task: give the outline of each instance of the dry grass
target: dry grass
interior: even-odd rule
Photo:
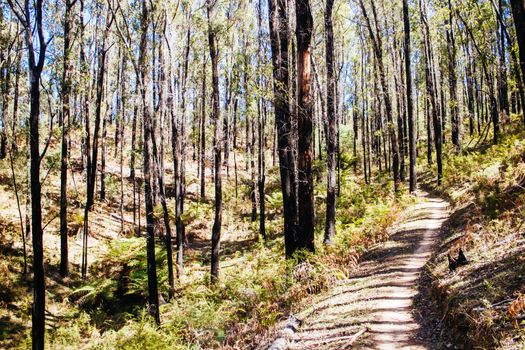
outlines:
[[[522,305],[522,296],[525,291],[525,229],[522,225],[525,219],[525,143],[522,132],[505,138],[498,146],[483,146],[479,149],[468,150],[462,155],[450,158],[445,163],[445,180],[442,188],[436,189],[453,200],[455,209],[443,234],[442,244],[428,266],[433,280],[432,287],[433,296],[440,306],[443,318],[458,343],[464,348],[485,349],[522,349],[525,344],[525,315]],[[460,267],[453,273],[448,270],[447,253],[455,254],[462,247],[469,261],[468,265]]]

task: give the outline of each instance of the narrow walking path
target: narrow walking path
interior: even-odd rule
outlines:
[[[440,198],[433,198],[424,192],[419,192],[420,201],[407,209],[403,220],[393,228],[391,239],[378,248],[367,254],[356,273],[349,279],[316,302],[311,307],[296,316],[304,322],[296,332],[288,336],[286,349],[344,349],[348,348],[365,349],[433,349],[432,344],[418,336],[419,326],[414,315],[414,298],[417,294],[417,284],[421,270],[429,258],[442,225],[449,215],[449,204]],[[362,334],[356,339],[357,332]]]

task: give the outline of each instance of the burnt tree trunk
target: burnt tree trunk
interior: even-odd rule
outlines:
[[[41,76],[45,62],[47,43],[44,36],[43,21],[43,0],[36,0],[33,5],[34,18],[30,12],[29,1],[25,1],[24,11],[19,13],[20,7],[9,0],[8,3],[22,25],[25,36],[25,41],[27,46],[30,90],[29,130],[30,148],[30,171],[31,205],[31,216],[33,255],[33,294],[32,317],[32,350],[44,350],[45,338],[45,283],[43,253],[42,211],[41,196],[40,164],[42,159],[39,148],[40,87]],[[35,51],[34,41],[38,41],[38,51]],[[35,33],[37,39],[32,38]],[[33,18],[35,23],[31,23]],[[32,31],[35,26],[35,32]]]
[[[325,8],[325,21],[326,65],[327,113],[326,120],[327,126],[326,131],[327,159],[327,187],[326,210],[326,216],[324,242],[330,245],[335,235],[336,199],[336,148],[337,122],[335,112],[335,88],[334,65],[334,39],[332,15],[334,0],[327,0]],[[354,140],[354,151],[355,149],[355,138]]]
[[[140,90],[142,101],[143,123],[143,166],[145,190],[145,196],[147,241],[147,260],[148,282],[148,309],[149,313],[155,320],[157,324],[160,324],[159,311],[159,302],[157,284],[157,278],[155,254],[155,238],[154,234],[155,222],[153,202],[150,156],[150,137],[151,119],[149,101],[146,95],[146,85],[148,74],[148,64],[146,63],[148,46],[147,41],[147,37],[150,18],[148,6],[146,0],[142,0],[141,30],[138,65],[140,72]]]
[[[448,78],[450,98],[449,102],[451,115],[452,137],[452,142],[455,148],[456,152],[459,152],[461,148],[460,141],[460,135],[459,104],[457,96],[457,87],[456,64],[456,53],[455,40],[453,30],[453,21],[451,0],[448,0],[448,5],[449,15],[445,23],[446,29],[446,37],[448,57]],[[442,108],[443,117],[445,112],[444,108]],[[445,120],[444,116],[442,120],[443,121]]]
[[[297,111],[298,146],[297,150],[298,188],[298,209],[299,223],[298,238],[295,249],[306,249],[314,252],[314,210],[312,164],[312,128],[313,106],[311,73],[311,42],[313,30],[313,20],[310,7],[309,0],[297,0],[295,4],[296,16],[297,64],[297,86],[298,90]]]
[[[219,276],[219,265],[220,241],[222,218],[222,205],[221,150],[222,145],[221,138],[220,102],[218,66],[219,53],[216,35],[216,29],[212,24],[212,18],[215,4],[214,0],[207,0],[208,35],[209,49],[212,66],[212,89],[213,87],[212,99],[213,119],[215,124],[213,146],[214,150],[214,171],[215,193],[215,215],[212,233],[211,262],[211,282],[214,283],[218,282]]]
[[[278,0],[269,0],[269,22],[274,83],[274,108],[276,128],[277,146],[281,183],[281,188],[283,196],[284,226],[285,250],[287,257],[291,257],[296,248],[296,239],[298,226],[296,193],[295,188],[296,179],[293,136],[289,93],[290,89],[288,51],[289,40],[288,25],[288,16],[285,2]]]
[[[60,263],[60,273],[62,277],[68,276],[68,238],[67,215],[67,174],[68,168],[67,164],[68,160],[68,129],[70,122],[70,106],[71,84],[71,51],[72,47],[71,38],[71,32],[72,20],[71,11],[74,4],[70,0],[66,0],[65,6],[64,23],[64,38],[63,61],[62,90],[62,129],[61,152],[61,165],[60,188],[60,239],[61,245],[60,252],[61,256]]]
[[[430,35],[427,20],[423,8],[421,8],[421,20],[423,24],[423,29],[424,51],[423,58],[426,82],[427,100],[427,116],[431,113],[434,132],[434,140],[436,151],[436,158],[438,174],[437,179],[438,186],[441,185],[442,175],[442,148],[441,123],[439,119],[437,108],[437,101],[435,91],[436,88],[435,81],[432,76],[432,69],[431,65],[432,59],[432,50],[430,42]],[[428,127],[430,131],[430,123]],[[427,119],[429,123],[431,122]]]
[[[412,89],[411,62],[410,64],[410,26],[408,2],[407,0],[403,0],[403,11],[404,33],[404,45],[405,67],[406,100],[406,110],[408,126],[409,152],[409,188],[410,192],[414,192],[417,188],[416,157],[416,148],[415,123],[413,110]]]
[[[202,104],[201,129],[201,133],[200,166],[200,194],[201,200],[205,200],[205,157],[206,137],[205,133],[206,119],[206,59],[207,58],[203,57],[203,63],[202,72],[203,76],[202,87]]]
[[[510,0],[514,21],[519,51],[519,64],[521,71],[522,84],[525,84],[525,0]],[[522,103],[523,119],[525,124],[525,99],[522,93]]]

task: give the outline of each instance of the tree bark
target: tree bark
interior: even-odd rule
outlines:
[[[10,85],[11,67],[10,50],[6,50],[8,55],[4,55],[4,47],[2,47],[2,51],[0,54],[0,77],[2,106],[2,110],[0,116],[1,129],[0,130],[0,159],[5,159],[7,155],[7,112],[9,108],[9,93]]]
[[[298,234],[297,249],[306,249],[314,252],[314,212],[313,189],[312,162],[312,129],[313,105],[311,77],[311,42],[313,30],[313,20],[310,8],[309,0],[297,0],[295,5],[296,15],[297,64],[297,77],[298,95],[297,108],[298,147],[297,158],[298,180],[298,199],[299,227]]]
[[[439,187],[441,185],[442,175],[442,147],[441,124],[437,110],[437,104],[435,90],[435,82],[432,77],[432,71],[431,67],[432,57],[432,50],[430,42],[430,35],[425,13],[423,8],[421,8],[421,18],[423,25],[424,54],[423,55],[426,83],[427,97],[427,113],[432,115],[432,119],[434,132],[434,140],[436,151],[436,159],[438,172],[437,181]],[[430,125],[428,125],[429,131],[430,129]]]
[[[62,277],[68,276],[68,238],[67,215],[67,173],[68,169],[67,165],[68,157],[68,131],[70,120],[70,105],[71,83],[71,32],[72,20],[71,11],[74,4],[70,0],[66,0],[65,6],[64,23],[64,40],[62,88],[62,132],[61,157],[60,200],[60,234],[61,248],[60,273]]]
[[[149,304],[148,309],[149,313],[155,320],[157,324],[160,324],[159,309],[159,302],[157,284],[157,278],[155,254],[155,238],[154,233],[155,221],[153,203],[153,198],[151,176],[150,151],[150,137],[151,119],[149,101],[146,95],[147,80],[148,74],[147,52],[148,48],[147,37],[150,18],[148,6],[146,0],[142,0],[141,30],[138,65],[140,71],[140,88],[142,101],[143,123],[143,151],[145,194],[147,241],[147,260],[148,282],[148,300]]]
[[[212,65],[212,86],[213,90],[212,97],[213,118],[215,126],[214,135],[214,170],[215,192],[215,215],[212,233],[211,266],[211,282],[214,283],[218,282],[219,276],[220,234],[221,236],[222,212],[222,205],[221,150],[222,145],[221,138],[220,100],[219,84],[218,65],[219,53],[216,35],[216,29],[212,24],[212,19],[214,10],[215,0],[207,0],[208,37],[210,57]]]
[[[98,67],[98,72],[96,88],[95,121],[92,152],[91,158],[88,158],[87,167],[87,195],[86,204],[84,212],[84,222],[83,245],[82,254],[81,273],[83,278],[86,278],[87,274],[87,262],[88,248],[87,243],[89,231],[89,213],[94,203],[94,196],[98,154],[98,142],[101,117],[101,109],[104,83],[105,69],[106,71],[105,62],[107,53],[106,46],[107,39],[113,18],[106,20],[106,27],[104,31],[102,42],[102,46],[99,50]],[[90,123],[86,120],[86,126]]]
[[[409,151],[409,189],[412,194],[417,188],[416,157],[416,143],[413,107],[412,90],[412,82],[410,52],[410,26],[408,2],[407,0],[403,0],[403,11],[404,33],[404,45],[405,67],[406,100],[406,109],[408,125]]]
[[[206,120],[206,74],[207,76],[206,67],[206,59],[207,58],[203,57],[203,63],[202,72],[203,76],[202,87],[202,109],[201,126],[200,124],[201,130],[201,139],[200,170],[201,170],[200,177],[200,194],[201,200],[205,200],[205,158],[206,136],[205,132]]]
[[[326,122],[327,124],[326,143],[327,147],[327,187],[326,210],[326,216],[324,240],[325,244],[331,244],[335,236],[336,198],[336,146],[337,124],[335,112],[335,88],[334,65],[334,40],[332,15],[334,0],[327,0],[325,8],[325,24],[326,60],[327,118]],[[354,141],[354,151],[355,149],[355,139]]]
[[[522,83],[525,83],[525,0],[510,0],[514,21],[519,51],[519,65],[521,69],[521,73]],[[525,111],[525,100],[522,100],[522,110]],[[523,120],[525,124],[525,112],[523,112]]]
[[[455,151],[459,152],[461,148],[460,141],[460,133],[459,106],[457,96],[456,56],[455,40],[453,30],[453,21],[451,0],[448,0],[448,4],[449,16],[445,23],[446,29],[446,37],[448,57],[448,78],[450,98],[449,102],[451,115],[452,135],[452,142],[455,147]],[[445,112],[443,107],[443,116]],[[445,117],[441,120],[444,121]]]
[[[266,141],[265,130],[267,110],[266,107],[266,103],[260,95],[258,101],[258,144],[259,148],[258,157],[258,179],[259,201],[259,208],[260,212],[259,221],[259,231],[263,239],[266,240],[265,213],[265,183],[266,179],[265,175],[266,163],[265,155]],[[262,58],[263,50],[262,42],[263,38],[262,27],[262,0],[259,0],[257,9],[258,17],[258,65],[260,66],[264,63]],[[262,80],[262,76],[259,76],[259,87],[260,91],[264,91],[265,85]]]
[[[279,166],[283,199],[284,225],[285,253],[290,258],[296,249],[296,240],[298,225],[296,193],[295,189],[296,179],[292,120],[291,116],[289,92],[290,88],[288,52],[289,39],[288,26],[288,16],[285,2],[278,0],[269,0],[269,22],[273,72],[274,108],[276,128],[277,148],[279,159]]]
[[[32,350],[43,350],[45,341],[45,278],[44,274],[42,216],[40,170],[41,156],[39,148],[40,87],[41,76],[45,62],[47,43],[44,36],[43,19],[43,0],[34,1],[34,18],[29,11],[29,1],[25,1],[24,12],[19,12],[20,6],[14,5],[13,0],[8,1],[11,8],[24,28],[25,40],[27,47],[29,72],[30,96],[29,130],[30,148],[31,219],[33,254],[33,291],[32,320]],[[35,51],[34,41],[38,42],[38,51]],[[37,40],[32,37],[37,34]],[[35,23],[30,20],[34,19]]]

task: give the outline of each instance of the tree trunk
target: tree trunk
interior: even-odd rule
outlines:
[[[388,132],[390,139],[390,143],[392,154],[392,161],[395,192],[397,192],[399,185],[399,147],[393,124],[392,115],[392,108],[384,66],[382,52],[382,42],[377,21],[377,17],[374,2],[371,1],[372,11],[375,21],[375,29],[376,34],[374,35],[371,24],[364,5],[363,0],[359,0],[363,15],[365,17],[366,23],[373,46],[374,53],[376,58],[376,64],[378,67],[381,86],[386,115]]]
[[[502,113],[503,119],[503,123],[507,123],[509,116],[508,84],[507,80],[506,57],[506,49],[505,30],[504,25],[498,22],[499,40],[498,46],[499,50],[498,88],[498,100],[500,108],[500,113]],[[501,13],[503,9],[503,1],[499,0],[498,5],[499,9],[499,13]]]
[[[452,142],[455,147],[456,152],[459,152],[461,148],[460,141],[460,126],[461,124],[459,118],[459,102],[457,98],[456,54],[455,39],[454,40],[452,9],[451,0],[448,0],[448,4],[449,16],[445,23],[446,28],[446,35],[448,58],[448,77],[450,98],[449,102],[451,115],[452,135]],[[443,116],[444,114],[444,108],[443,110]]]
[[[201,139],[200,170],[201,170],[200,177],[200,194],[201,200],[205,200],[205,156],[206,138],[205,134],[206,118],[206,74],[207,76],[206,67],[206,59],[207,58],[203,57],[203,65],[202,72],[203,76],[202,87],[202,109],[201,126],[200,124],[201,130]]]
[[[70,0],[66,0],[65,6],[64,25],[64,40],[63,63],[62,90],[62,125],[61,156],[60,199],[60,234],[61,248],[60,273],[62,277],[68,276],[68,238],[67,215],[67,173],[68,169],[67,165],[68,151],[68,129],[70,121],[70,105],[71,83],[71,31],[72,19],[71,12],[73,5]]]
[[[436,159],[438,171],[437,182],[439,187],[441,185],[442,173],[442,146],[441,123],[438,116],[437,105],[435,90],[435,81],[432,77],[432,70],[431,66],[432,58],[432,50],[430,42],[430,35],[425,13],[423,8],[421,8],[421,18],[423,25],[424,54],[423,56],[425,73],[427,96],[427,113],[432,115],[432,119],[434,132],[434,140],[436,151]],[[430,125],[427,126],[430,130]]]
[[[403,11],[404,33],[404,44],[406,91],[406,109],[408,125],[409,151],[409,189],[412,194],[417,188],[416,157],[416,140],[415,135],[413,106],[412,93],[412,84],[410,50],[410,26],[408,2],[407,0],[403,0]]]
[[[335,231],[336,203],[335,204],[336,190],[336,175],[335,171],[336,163],[336,146],[337,124],[335,112],[335,88],[334,65],[334,44],[332,14],[334,0],[327,0],[325,8],[325,24],[326,60],[327,118],[326,122],[327,124],[326,143],[327,147],[327,187],[326,210],[326,215],[324,243],[331,244],[336,232]],[[354,151],[355,149],[355,139],[354,141]]]
[[[121,91],[120,95],[121,97],[121,101],[120,106],[121,112],[118,117],[120,119],[118,125],[119,129],[120,145],[120,190],[121,190],[120,203],[121,233],[124,234],[124,174],[123,170],[124,154],[124,148],[125,140],[124,140],[126,108],[127,96],[126,74],[127,60],[126,55],[122,55],[121,74]],[[114,146],[117,148],[117,145]]]
[[[265,154],[266,142],[265,129],[267,112],[266,103],[262,96],[259,96],[258,101],[258,144],[259,148],[258,157],[258,170],[259,208],[260,212],[259,221],[259,231],[263,239],[266,240],[265,213],[265,180],[266,182],[265,173],[266,163]],[[262,53],[263,49],[262,43],[263,37],[262,28],[262,0],[259,0],[257,9],[258,17],[258,64],[260,67],[263,63]],[[260,91],[265,91],[265,85],[262,81],[262,77],[259,75],[259,87]]]
[[[130,178],[132,185],[132,191],[133,203],[132,207],[133,215],[133,228],[136,233],[137,231],[136,223],[137,221],[136,215],[137,209],[137,183],[135,171],[136,144],[137,140],[136,132],[137,128],[138,108],[138,102],[135,98],[135,103],[133,111],[132,123],[131,138],[130,166]],[[139,76],[138,71],[135,77],[136,84],[135,87],[135,95],[139,95]]]
[[[41,70],[36,67],[31,68],[30,95],[30,139],[31,167],[31,203],[32,207],[31,216],[33,252],[34,292],[34,300],[32,310],[32,325],[33,349],[44,349],[44,343],[45,305],[45,284],[43,254],[43,235],[41,222],[42,218],[41,209],[40,159],[39,142],[40,91],[40,78]]]
[[[312,133],[313,101],[311,87],[311,42],[313,30],[313,20],[309,4],[309,0],[297,0],[295,5],[296,15],[297,64],[298,107],[297,116],[298,140],[297,165],[298,173],[298,199],[299,227],[298,234],[297,249],[306,249],[314,252],[314,213],[313,190],[312,161]]]
[[[0,54],[0,79],[2,99],[2,110],[0,116],[1,129],[0,130],[0,159],[5,159],[7,154],[7,114],[9,102],[10,77],[11,73],[11,65],[10,52],[7,52],[7,57],[4,56],[3,50]]]
[[[149,313],[155,320],[157,324],[160,324],[159,311],[159,304],[157,284],[157,278],[155,254],[155,240],[154,233],[155,219],[154,214],[151,175],[150,152],[150,137],[151,119],[149,101],[146,95],[147,80],[148,74],[148,64],[146,63],[147,51],[147,37],[150,18],[146,0],[142,0],[141,28],[141,32],[139,54],[140,84],[143,112],[143,152],[145,192],[147,243],[148,291]]]
[[[98,66],[98,72],[96,88],[95,124],[94,128],[92,154],[87,163],[87,196],[84,214],[84,224],[83,243],[82,256],[81,273],[83,278],[86,278],[87,274],[87,258],[88,248],[87,243],[89,231],[89,213],[94,203],[94,196],[96,176],[98,152],[98,141],[101,117],[101,109],[104,83],[105,69],[106,71],[105,62],[107,52],[106,49],[106,41],[112,21],[109,17],[106,21],[106,27],[103,35],[102,46],[99,51]],[[87,119],[86,126],[88,127],[89,122]]]
[[[211,282],[214,283],[218,282],[219,276],[219,265],[220,241],[222,218],[222,189],[221,166],[221,149],[222,145],[221,138],[220,99],[218,68],[218,58],[219,53],[216,35],[216,29],[212,24],[213,9],[214,5],[213,0],[207,0],[208,37],[210,57],[212,65],[212,74],[213,100],[212,104],[213,112],[213,118],[215,126],[214,133],[214,170],[215,192],[215,215],[212,233],[211,266]]]
[[[466,66],[465,71],[465,79],[467,99],[467,106],[469,122],[469,135],[472,136],[474,132],[475,127],[474,122],[474,99],[475,101],[474,85],[472,68],[473,64],[469,61]],[[465,46],[465,52],[467,57],[470,57],[468,46],[470,44],[466,43]]]
[[[525,0],[510,0],[513,15],[517,38],[519,51],[519,65],[521,69],[521,73],[522,83],[525,84]],[[525,101],[522,95],[522,101],[523,119],[525,124]]]
[[[15,68],[15,80],[13,102],[13,109],[12,132],[12,143],[11,145],[13,153],[18,150],[17,138],[17,134],[16,130],[18,123],[19,94],[20,89],[19,88],[20,77],[22,76],[21,70],[22,52],[21,40],[19,40],[17,46],[17,54],[15,60],[16,61]]]
[[[33,256],[33,295],[34,299],[32,307],[32,350],[43,350],[45,342],[45,283],[43,253],[42,215],[40,170],[41,156],[39,148],[40,88],[41,75],[44,66],[47,44],[44,36],[43,23],[43,0],[36,0],[34,4],[34,18],[29,11],[29,6],[26,6],[24,12],[20,12],[20,7],[15,6],[12,0],[7,1],[24,29],[25,39],[27,47],[29,72],[30,94],[29,131],[30,149],[31,218],[32,234]],[[34,46],[34,42],[38,42],[38,52]],[[33,38],[34,32],[39,40]],[[33,17],[36,23],[30,23]]]
[[[274,108],[276,128],[277,146],[281,183],[283,198],[285,251],[287,257],[291,257],[296,249],[296,239],[298,226],[296,193],[295,189],[296,179],[293,136],[289,93],[290,87],[288,53],[289,38],[288,27],[288,18],[285,1],[269,0],[269,22],[272,56],[272,60],[274,83]]]
[[[108,86],[108,82],[106,80],[106,89],[105,87],[106,95],[106,109],[102,123],[101,151],[100,177],[100,200],[103,201],[106,199],[105,178],[106,174],[105,171],[106,165],[107,143],[107,126],[108,120],[110,113],[110,103]]]

